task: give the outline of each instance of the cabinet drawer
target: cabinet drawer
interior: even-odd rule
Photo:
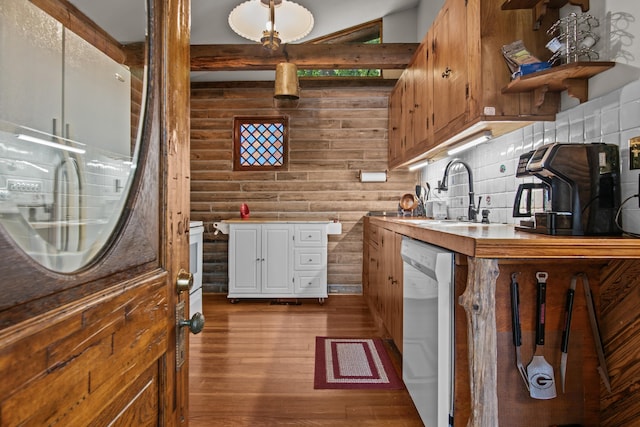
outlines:
[[[294,279],[295,291],[296,295],[310,295],[314,297],[327,297],[326,270],[317,270],[313,271],[296,272]]]
[[[323,246],[318,248],[296,248],[294,251],[294,270],[308,270],[326,268],[327,260],[326,250]]]
[[[327,242],[326,228],[326,224],[307,224],[295,226],[295,247],[306,246],[326,246]]]

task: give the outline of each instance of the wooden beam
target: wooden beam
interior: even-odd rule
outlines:
[[[397,79],[391,79],[372,77],[299,77],[299,85],[301,89],[354,88],[362,87],[371,88],[387,88],[391,89],[397,83]],[[273,81],[204,81],[200,82],[191,82],[191,89],[232,89],[245,88],[253,89],[266,88],[273,89],[274,85]]]
[[[261,45],[257,44],[206,45],[191,45],[191,71],[226,71],[249,70],[272,70],[280,62],[293,62],[301,69],[348,69],[352,68],[373,69],[402,69],[406,68],[418,46],[417,43],[354,44],[329,44],[325,45],[301,44],[286,44],[275,52],[264,49]]]
[[[29,0],[35,5],[50,15],[64,25],[64,27],[69,29],[104,53],[118,63],[124,63],[126,58],[126,54],[123,50],[122,45],[109,34],[95,23],[94,21],[83,13],[74,5],[67,0]]]

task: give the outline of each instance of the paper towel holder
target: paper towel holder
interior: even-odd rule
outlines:
[[[367,171],[359,170],[359,178],[360,182],[387,182],[387,171]]]

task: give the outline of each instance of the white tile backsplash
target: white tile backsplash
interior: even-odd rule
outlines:
[[[622,200],[638,193],[638,177],[640,170],[629,170],[629,139],[640,135],[640,81],[635,81],[622,88],[559,113],[555,122],[538,122],[492,140],[458,156],[473,168],[476,198],[483,195],[482,209],[490,209],[491,222],[516,223],[512,215],[512,208],[517,184],[534,180],[533,178],[515,178],[515,172],[519,156],[546,143],[555,142],[602,142],[620,145]],[[449,182],[450,190],[439,194],[439,198],[449,200],[449,216],[455,218],[467,215],[468,193],[466,173],[462,167],[454,173],[454,180]],[[637,197],[623,206],[621,215],[625,229],[640,234],[640,211]],[[450,158],[445,158],[428,165],[421,172],[421,182],[429,182],[434,190]],[[488,195],[490,199],[490,205],[486,204]]]

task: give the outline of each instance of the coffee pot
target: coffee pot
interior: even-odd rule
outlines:
[[[557,235],[620,235],[621,231],[615,219],[620,206],[620,165],[618,145],[599,143],[582,144],[556,143],[544,145],[520,156],[516,177],[537,177],[542,182],[526,183],[519,185],[514,202],[513,217],[530,217],[516,226],[518,230]]]

